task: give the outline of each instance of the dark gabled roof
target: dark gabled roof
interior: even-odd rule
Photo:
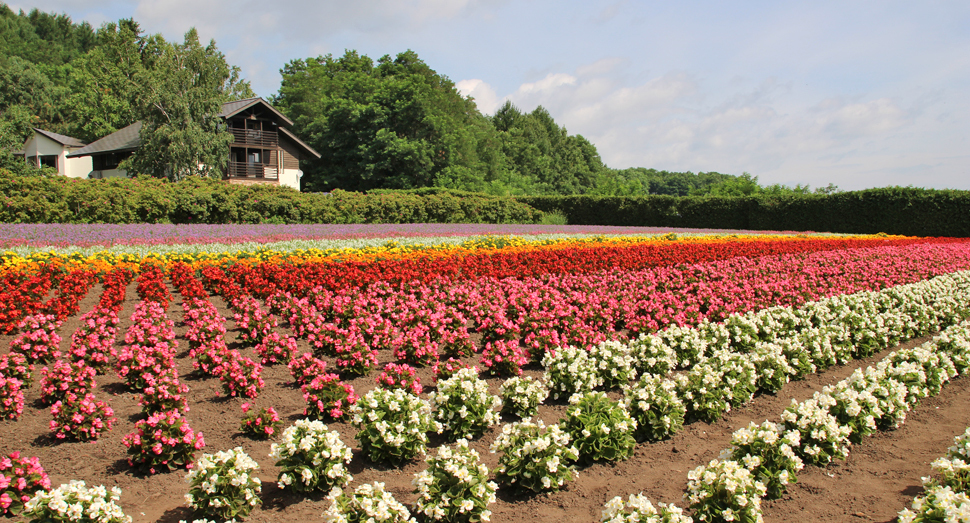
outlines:
[[[283,125],[290,126],[295,124],[285,116],[260,97],[251,98],[224,103],[222,109],[219,115],[221,117],[227,119],[245,110],[257,105],[261,105],[268,110],[279,119],[278,125],[281,121]]]
[[[68,157],[77,157],[112,152],[132,151],[138,148],[140,142],[139,135],[142,124],[140,121],[100,139],[68,155]],[[257,97],[224,103],[219,116],[223,118],[229,118],[249,108],[260,105],[272,113],[285,125],[292,125],[294,123],[261,98]],[[306,152],[316,158],[320,158],[320,154],[283,127],[278,128]]]
[[[87,156],[95,154],[111,152],[133,151],[138,148],[140,141],[139,133],[143,123],[139,121],[100,139],[68,155],[68,157],[74,157]]]
[[[37,133],[42,135],[62,145],[69,147],[84,147],[86,143],[76,138],[52,132],[37,128],[32,129]]]
[[[306,144],[287,129],[283,127],[279,127],[279,131],[285,135],[293,141],[306,152],[314,157],[314,158],[319,159],[321,156],[321,154],[313,149],[313,148]]]

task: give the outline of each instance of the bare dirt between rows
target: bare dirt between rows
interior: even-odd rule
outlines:
[[[824,468],[807,467],[783,499],[763,503],[766,522],[808,521],[827,522],[860,521],[889,522],[922,491],[920,478],[930,474],[929,463],[946,452],[954,437],[970,425],[970,379],[962,377],[950,382],[939,396],[922,401],[898,430],[880,433],[853,447],[847,460]],[[639,444],[632,459],[582,468],[577,479],[560,492],[527,497],[500,490],[497,502],[490,506],[493,522],[547,522],[598,521],[604,503],[611,498],[642,492],[652,500],[681,505],[688,471],[717,457],[728,446],[732,432],[752,421],[777,420],[793,399],[804,400],[814,392],[849,375],[855,368],[876,362],[895,347],[868,359],[837,367],[788,385],[777,395],[761,395],[714,424],[692,423],[669,441]],[[97,398],[108,401],[118,420],[109,434],[94,443],[57,442],[49,431],[50,412],[39,403],[40,368],[27,394],[24,415],[19,421],[0,421],[0,454],[18,451],[27,456],[38,456],[55,486],[73,479],[122,488],[121,506],[137,522],[192,520],[193,515],[183,500],[188,488],[183,470],[151,476],[136,474],[128,466],[122,436],[133,431],[140,412],[137,394],[128,391],[113,372],[98,377]],[[190,388],[190,411],[186,414],[193,429],[204,432],[207,453],[239,446],[260,463],[264,503],[245,520],[250,522],[317,521],[330,502],[322,494],[305,496],[282,491],[275,485],[278,470],[268,456],[272,441],[255,441],[238,432],[242,403],[252,400],[221,397],[219,381],[195,374],[187,354],[180,298],[173,292],[176,301],[168,308],[180,341],[179,372]],[[414,502],[411,477],[426,466],[420,459],[398,468],[371,463],[356,450],[350,468],[355,478],[349,487],[381,480],[401,503]],[[287,425],[302,417],[304,402],[286,367],[277,365],[262,370],[266,385],[254,405],[275,407]],[[472,443],[490,470],[498,464],[498,456],[487,451],[500,429],[496,427]],[[120,316],[119,341],[123,338],[136,299],[133,285]],[[543,405],[538,416],[548,423],[556,423],[566,411],[564,405]],[[347,423],[329,423],[349,446],[357,448],[354,428]],[[80,315],[67,319],[61,328],[62,349],[67,349]],[[351,381],[360,395],[375,387],[374,374]],[[82,314],[94,307],[102,289],[95,287],[81,303]],[[235,328],[224,302],[215,296],[212,300],[229,319],[227,329]],[[7,353],[12,336],[0,336],[0,354]],[[430,368],[419,370],[423,385],[432,384]],[[490,389],[497,395],[502,379],[489,378]],[[233,348],[238,332],[229,330],[227,340]],[[380,353],[381,364],[393,361],[391,353]],[[527,374],[540,376],[540,368],[529,368]],[[905,344],[911,346],[926,341],[925,337]],[[256,359],[251,348],[242,352]],[[301,340],[300,349],[310,350]]]

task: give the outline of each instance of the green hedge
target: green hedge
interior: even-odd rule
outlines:
[[[331,193],[302,193],[285,187],[232,185],[218,180],[192,178],[176,183],[145,177],[129,179],[83,180],[60,177],[22,177],[0,170],[0,222],[11,223],[532,223],[541,219],[542,213],[524,203],[507,198],[470,193],[460,195],[447,192],[410,193],[406,192],[369,194],[338,191]]]
[[[516,199],[544,212],[557,211],[565,215],[569,224],[588,225],[679,227],[714,229],[801,231],[849,233],[880,233],[925,236],[970,237],[970,191],[891,187],[823,195],[766,195],[743,197],[692,197],[650,196],[624,197],[562,196],[516,197]]]

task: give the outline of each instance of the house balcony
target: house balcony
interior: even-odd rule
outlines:
[[[234,138],[233,147],[245,147],[267,149],[276,149],[278,146],[278,134],[276,130],[258,130],[248,129],[230,128],[229,131]]]
[[[279,172],[277,168],[265,164],[229,161],[228,166],[227,179],[236,180],[269,181],[276,182],[279,178]]]

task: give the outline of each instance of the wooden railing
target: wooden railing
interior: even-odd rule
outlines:
[[[229,130],[234,138],[233,146],[242,147],[250,147],[275,149],[278,145],[278,135],[276,130],[256,130],[248,129],[230,128]]]
[[[230,161],[228,167],[227,177],[232,178],[249,178],[256,179],[277,180],[279,176],[277,168],[262,164]]]

